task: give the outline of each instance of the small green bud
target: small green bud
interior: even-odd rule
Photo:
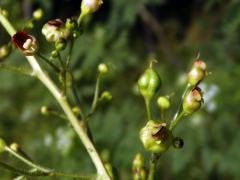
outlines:
[[[55,47],[57,51],[61,51],[65,49],[66,47],[66,41],[63,39],[61,39],[55,42]]]
[[[100,74],[106,74],[108,71],[108,66],[107,65],[102,63],[103,64],[99,64],[98,66],[98,70]]]
[[[76,29],[77,25],[75,21],[73,19],[69,18],[66,20],[65,26],[68,30],[69,28],[69,32],[70,30],[71,32]]]
[[[53,50],[51,53],[51,58],[53,58],[53,59],[57,57],[58,55],[58,51],[57,50]]]
[[[161,81],[160,77],[156,71],[152,68],[151,67],[145,70],[145,71],[140,77],[138,81],[138,87],[140,92],[143,97],[149,99],[149,100],[153,98],[153,97],[157,92],[159,89],[161,85]]]
[[[112,100],[112,95],[109,91],[106,91],[102,92],[102,93],[100,97],[100,101],[108,101]]]
[[[3,9],[0,8],[0,15],[1,13],[4,17],[8,18],[9,14],[7,10]]]
[[[172,143],[174,148],[179,149],[183,147],[184,146],[184,142],[182,138],[178,137],[176,137],[173,139],[173,143]]]
[[[1,138],[0,139],[0,153],[3,152],[4,152],[6,145],[5,141]]]
[[[192,68],[188,74],[188,82],[191,86],[195,86],[197,85],[203,80],[207,73],[206,72],[206,63],[203,61],[199,59],[194,62],[196,63],[194,63]]]
[[[154,153],[161,153],[167,151],[167,150],[169,147],[171,145],[173,136],[171,131],[167,128],[166,123],[156,122],[158,121],[149,120],[145,126],[140,131],[140,138],[146,150],[147,150]]]
[[[35,20],[39,20],[43,17],[44,13],[42,9],[40,8],[36,10],[33,12],[33,19]]]
[[[137,153],[134,158],[133,161],[132,165],[134,169],[135,168],[140,168],[144,167],[144,163],[145,164],[143,155],[141,153]]]
[[[40,112],[41,110],[41,114],[47,116],[48,116],[51,110],[51,108],[46,106],[42,106]]]
[[[159,107],[160,108],[164,110],[165,110],[169,109],[170,105],[171,105],[168,97],[164,96],[160,96],[157,100],[157,103]]]
[[[185,115],[189,115],[193,113],[199,109],[200,109],[201,106],[203,102],[203,95],[201,89],[198,87],[193,88],[190,92],[189,90],[188,94],[184,97],[183,102],[183,110],[185,114]]]
[[[14,143],[11,144],[10,147],[13,151],[18,152],[20,148],[20,145],[14,142]]]
[[[4,46],[0,47],[0,60],[2,60],[9,56],[11,52],[11,47],[8,45],[2,45]]]
[[[79,107],[76,106],[72,108],[72,111],[76,117],[79,117],[81,115],[81,111],[80,111]]]
[[[98,10],[101,5],[102,5],[103,1],[101,0],[82,0],[81,7],[81,13],[85,15],[93,13]]]
[[[133,179],[136,180],[145,180],[146,178],[146,171],[144,165],[145,164],[143,155],[141,153],[137,153],[134,158],[132,163],[132,167]]]

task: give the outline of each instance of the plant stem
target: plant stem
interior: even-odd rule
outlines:
[[[96,175],[85,175],[69,173],[62,172],[56,171],[49,172],[35,171],[28,171],[24,169],[22,169],[16,168],[7,164],[3,162],[0,162],[0,167],[1,167],[14,173],[23,175],[24,176],[56,176],[72,178],[85,179],[95,179],[96,177]]]
[[[26,56],[27,59],[32,68],[34,73],[39,80],[45,85],[55,98],[65,113],[73,127],[76,132],[81,140],[87,151],[92,161],[96,168],[97,172],[102,179],[106,180],[110,180],[111,178],[106,170],[102,161],[92,142],[89,138],[80,124],[77,118],[73,113],[69,104],[65,96],[63,96],[58,88],[48,76],[41,68],[36,59],[34,56]],[[16,31],[12,26],[8,20],[0,13],[0,22],[12,37],[16,32]]]
[[[150,104],[151,104],[151,100],[147,99],[149,98],[144,98],[146,107],[147,114],[147,118],[148,120],[152,120],[152,114]]]
[[[1,63],[0,64],[0,68],[11,72],[22,74],[30,76],[33,76],[33,74],[31,70],[24,69],[19,67],[16,67],[8,65]]]
[[[181,111],[180,115],[179,113],[178,116],[177,115],[175,119],[171,121],[169,129],[171,131],[183,117],[185,115],[184,111]]]
[[[95,92],[94,93],[94,97],[92,105],[91,112],[90,114],[93,114],[95,111],[97,107],[99,94],[100,81],[100,77],[101,75],[102,74],[98,73],[96,81]]]
[[[26,164],[30,166],[31,167],[43,172],[48,173],[50,172],[50,170],[42,167],[34,163],[21,155],[9,147],[7,145],[5,148],[6,151],[10,153],[10,154],[14,156],[25,163]]]
[[[160,156],[161,155],[158,155],[153,153],[152,152],[151,157],[149,165],[149,172],[147,180],[154,180],[155,173],[157,162]]]
[[[38,56],[43,60],[51,67],[52,67],[55,72],[60,73],[60,69],[54,64],[46,57],[42,54],[38,52],[35,54]]]

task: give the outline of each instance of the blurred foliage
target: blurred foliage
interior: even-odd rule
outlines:
[[[185,144],[184,148],[180,150],[170,149],[160,160],[159,166],[158,179],[240,179],[240,153],[238,152],[240,145],[240,132],[238,132],[240,112],[239,110],[240,94],[238,83],[240,76],[240,2],[236,0],[211,0],[207,1],[199,0],[186,1],[168,0],[105,0],[99,11],[85,21],[84,33],[80,36],[74,47],[74,52],[71,66],[77,79],[79,92],[86,112],[90,106],[96,77],[97,65],[101,62],[109,63],[112,72],[103,80],[101,90],[110,90],[114,98],[110,104],[99,108],[90,123],[91,128],[94,133],[94,139],[100,151],[108,150],[110,154],[110,161],[118,173],[119,179],[131,179],[131,162],[136,152],[145,152],[138,138],[139,129],[145,124],[146,115],[142,98],[136,94],[135,88],[137,79],[148,63],[150,57],[156,58],[159,63],[155,66],[163,80],[163,85],[160,95],[174,94],[171,99],[173,106],[167,117],[171,118],[175,111],[185,84],[186,73],[199,49],[201,56],[207,63],[210,74],[202,88],[206,91],[204,109],[185,120],[176,128],[175,135],[183,137]],[[50,105],[55,108],[59,109],[54,100],[42,84],[35,79],[17,74],[13,74],[0,70],[0,136],[5,137],[8,143],[16,141],[32,156],[35,161],[46,166],[71,172],[94,172],[94,169],[81,143],[72,130],[64,121],[51,117],[42,117],[39,110],[42,105]],[[44,0],[0,0],[0,6],[9,10],[11,20],[18,29],[22,28],[24,22],[30,17],[33,10],[41,6],[46,12],[45,19],[38,24],[32,33],[36,35],[40,42],[40,47],[43,52],[49,53],[49,47],[40,33],[42,25],[49,19],[77,16],[79,12],[80,1],[74,0],[56,0],[52,1]],[[14,52],[5,62],[17,66],[28,66],[26,60],[18,52]],[[7,43],[10,38],[1,26],[0,31],[1,36],[0,40],[1,44]],[[19,162],[4,154],[0,159],[21,166]],[[10,179],[14,175],[0,169],[1,179]],[[158,109],[155,109],[155,116],[159,118]],[[149,154],[145,153],[147,159]]]

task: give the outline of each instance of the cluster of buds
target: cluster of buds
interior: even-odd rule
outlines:
[[[48,42],[54,42],[65,40],[69,37],[70,33],[69,29],[67,28],[66,27],[64,22],[60,19],[53,19],[55,20],[50,20],[44,25],[42,29],[42,33],[45,37]]]
[[[140,130],[140,139],[142,142],[145,149],[149,151],[157,154],[165,152],[169,148],[172,143],[173,136],[171,131],[170,131],[165,123],[152,120],[149,120],[145,126]]]
[[[38,43],[35,37],[27,34],[25,31],[18,31],[18,32],[14,34],[12,38],[12,42],[20,49],[25,56],[31,56],[35,54],[38,49]]]
[[[146,179],[146,170],[144,164],[145,164],[143,155],[141,153],[137,153],[134,158],[132,164],[132,168],[133,180],[142,180]]]

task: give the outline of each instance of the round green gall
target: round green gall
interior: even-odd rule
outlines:
[[[172,143],[173,136],[171,131],[170,131],[166,125],[166,123],[150,120],[147,123],[140,131],[140,139],[142,142],[145,149],[153,153],[159,154],[164,152],[167,151],[169,147]]]
[[[1,138],[0,139],[0,153],[3,152],[4,152],[6,145],[5,141]]]
[[[171,105],[168,97],[164,96],[160,96],[157,100],[157,103],[159,107],[160,108],[164,110],[165,110],[169,109],[170,105]]]
[[[140,92],[143,97],[149,99],[149,100],[153,98],[153,97],[157,92],[159,89],[161,85],[161,81],[160,77],[156,71],[152,68],[149,68],[145,70],[145,71],[140,77],[138,81],[138,87]]]

